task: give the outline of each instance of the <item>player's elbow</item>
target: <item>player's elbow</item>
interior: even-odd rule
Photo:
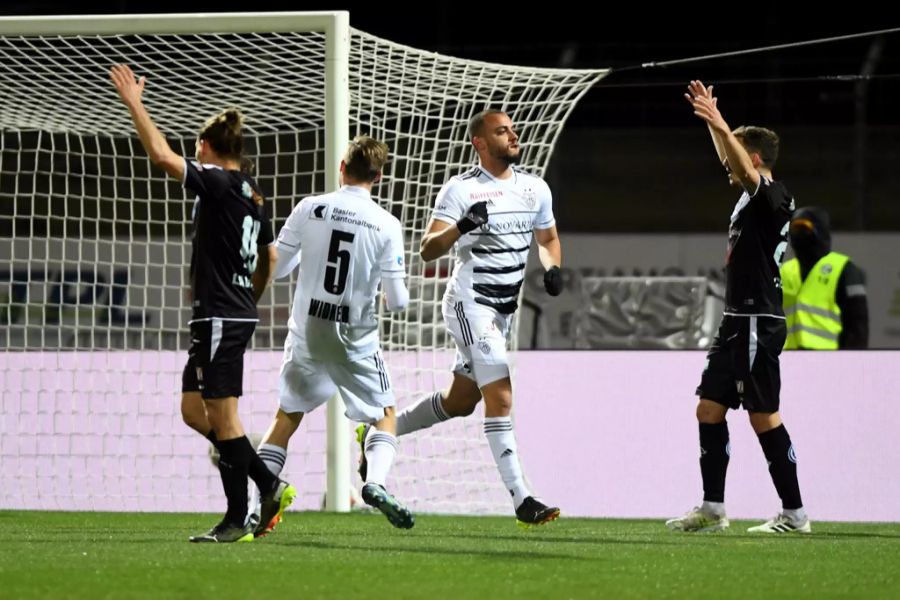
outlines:
[[[422,242],[419,253],[420,256],[423,261],[428,262],[435,260],[441,256],[441,253],[434,240],[425,238]]]
[[[148,155],[149,158],[154,165],[161,167],[166,168],[173,164],[182,162],[182,158],[174,153],[166,142],[154,144],[147,149]]]

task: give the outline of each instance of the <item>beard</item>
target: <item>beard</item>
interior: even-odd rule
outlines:
[[[519,164],[521,157],[521,152],[513,154],[508,150],[501,154],[494,154],[495,158],[504,162],[509,166]]]

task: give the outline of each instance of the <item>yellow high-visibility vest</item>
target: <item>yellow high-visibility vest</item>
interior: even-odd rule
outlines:
[[[785,263],[781,268],[783,295],[783,306],[787,322],[787,335],[784,349],[795,349],[836,350],[842,327],[841,311],[836,301],[836,291],[838,282],[849,257],[835,252],[831,252],[819,260],[807,275],[806,280],[801,280],[800,264],[796,258]]]

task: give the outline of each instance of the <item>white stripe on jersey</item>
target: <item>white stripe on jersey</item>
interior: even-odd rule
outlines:
[[[336,192],[306,198],[296,206],[280,232],[276,244],[280,258],[300,254],[300,271],[288,326],[295,339],[294,349],[308,357],[323,361],[352,362],[372,355],[379,349],[376,298],[379,283],[382,278],[405,278],[404,245],[399,221],[375,202],[364,187],[344,186]]]
[[[552,197],[548,186],[541,178],[516,170],[510,178],[503,180],[496,179],[479,166],[447,182],[437,197],[433,218],[445,222],[454,223],[465,214],[470,206],[480,201],[486,201],[489,215],[488,223],[475,231],[464,235],[457,241],[457,261],[444,298],[450,301],[474,302],[508,314],[513,311],[524,279],[528,252],[533,238],[533,230],[551,228],[555,223],[552,211]]]

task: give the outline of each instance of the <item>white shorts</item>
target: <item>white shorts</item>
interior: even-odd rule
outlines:
[[[502,315],[478,304],[455,301],[442,303],[442,311],[447,329],[453,338],[457,347],[457,351],[452,371],[475,381],[480,388],[490,383],[509,377],[509,372],[506,341],[512,315]]]
[[[345,414],[351,420],[364,423],[373,423],[384,418],[384,407],[395,407],[395,398],[391,388],[390,377],[380,352],[359,361],[347,363],[323,362],[301,356],[292,343],[292,335],[287,336],[279,380],[279,407],[286,413],[308,413],[325,403],[338,390],[346,406]]]

